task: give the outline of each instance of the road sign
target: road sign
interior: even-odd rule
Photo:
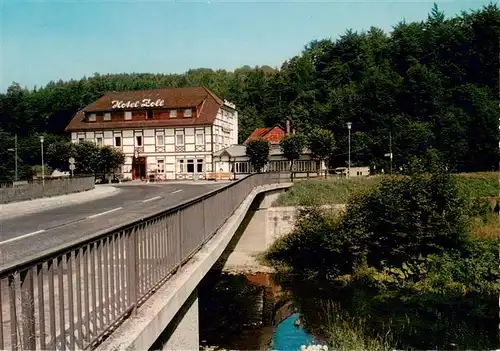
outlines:
[[[69,165],[69,169],[72,171],[75,170],[76,167],[73,163]]]
[[[75,163],[75,159],[72,157],[70,157],[68,161],[69,161],[70,164],[74,164]]]

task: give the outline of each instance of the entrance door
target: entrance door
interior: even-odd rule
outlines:
[[[146,161],[145,157],[137,157],[139,158],[134,158],[134,160],[132,166],[132,178],[135,179],[144,179],[146,176]]]

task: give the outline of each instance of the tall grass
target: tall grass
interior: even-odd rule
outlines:
[[[367,329],[365,320],[361,318],[351,316],[336,303],[331,301],[320,303],[324,321],[317,331],[323,338],[325,343],[333,350],[346,351],[356,350],[357,351],[383,351],[392,350],[395,345],[390,329],[386,334],[372,335]]]
[[[496,213],[491,213],[486,216],[486,221],[482,218],[475,218],[473,224],[471,232],[471,236],[475,238],[482,239],[500,239],[500,216]]]

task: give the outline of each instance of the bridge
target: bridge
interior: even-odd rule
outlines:
[[[257,195],[290,187],[286,174],[261,173],[251,175],[181,204],[147,216],[51,249],[34,258],[28,258],[0,267],[0,349],[26,350],[149,349],[158,338],[165,340],[163,349],[197,349],[199,345],[196,287],[224,251]]]

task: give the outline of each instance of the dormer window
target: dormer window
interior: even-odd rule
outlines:
[[[185,109],[184,113],[184,117],[192,117],[192,110],[190,107],[189,109]]]
[[[105,113],[104,114],[104,121],[110,121],[111,119],[111,113],[107,112]]]
[[[96,115],[95,113],[91,113],[88,118],[89,121],[91,122],[95,122],[96,120]]]
[[[177,110],[170,110],[169,115],[170,118],[176,118],[177,116]]]
[[[132,112],[130,111],[126,111],[124,114],[124,119],[127,120],[131,120],[132,118]]]
[[[146,115],[147,119],[153,119],[153,111],[151,110],[147,110]]]

